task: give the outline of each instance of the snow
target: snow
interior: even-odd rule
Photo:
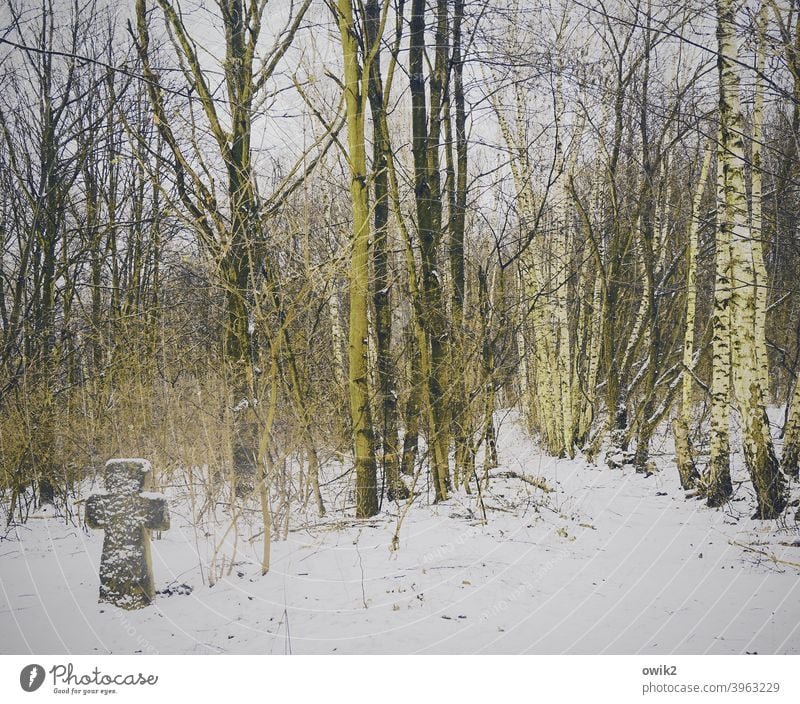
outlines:
[[[800,653],[800,556],[796,524],[752,521],[753,499],[748,482],[738,483],[735,499],[723,510],[712,510],[680,489],[668,441],[653,454],[660,471],[647,478],[630,470],[588,465],[584,458],[556,460],[541,453],[511,415],[502,417],[499,447],[501,466],[493,474],[508,472],[542,479],[555,490],[549,494],[517,478],[495,477],[484,497],[488,523],[484,526],[478,496],[460,493],[440,505],[428,505],[423,478],[416,487],[424,492],[402,521],[397,551],[390,549],[401,511],[395,507],[372,520],[353,520],[351,507],[334,505],[348,496],[342,484],[327,484],[329,512],[324,520],[295,513],[286,540],[273,541],[270,573],[260,576],[261,539],[259,521],[241,527],[237,557],[212,588],[207,585],[209,555],[216,541],[222,544],[218,556],[232,554],[233,533],[223,521],[215,531],[193,525],[185,498],[168,492],[173,526],[151,542],[158,597],[152,607],[132,612],[97,603],[98,569],[104,531],[84,529],[45,512],[0,539],[0,652],[9,653],[547,653],[701,654]],[[343,473],[339,465],[327,468],[331,478]],[[737,455],[735,481],[744,479]]]
[[[152,470],[151,463],[147,460],[142,458],[112,458],[106,462],[105,466],[121,464],[130,464],[139,465],[139,468],[142,473],[146,473]]]

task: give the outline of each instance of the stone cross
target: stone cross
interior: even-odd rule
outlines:
[[[154,598],[155,592],[150,547],[150,531],[169,529],[169,515],[166,499],[158,494],[148,495],[141,493],[151,485],[151,465],[146,459],[112,459],[105,464],[105,482],[107,493],[89,496],[86,506],[86,524],[92,528],[101,528],[105,530],[100,569],[100,582],[99,601],[108,602],[125,609],[137,609],[149,605]]]

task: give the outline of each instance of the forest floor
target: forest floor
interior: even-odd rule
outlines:
[[[655,443],[654,458],[660,470],[651,477],[589,464],[582,458],[558,460],[542,454],[527,436],[512,413],[500,418],[500,467],[491,474],[514,473],[544,480],[554,491],[547,493],[517,478],[496,476],[483,499],[488,520],[484,525],[478,495],[459,494],[436,506],[418,500],[401,522],[398,550],[390,549],[400,513],[396,509],[368,521],[353,521],[352,510],[330,510],[325,519],[293,519],[287,539],[273,542],[270,573],[260,576],[261,540],[243,534],[233,568],[212,587],[207,586],[208,536],[199,534],[181,497],[171,497],[172,527],[151,544],[157,589],[161,591],[152,607],[133,613],[97,603],[98,569],[103,534],[43,513],[11,529],[0,544],[0,653],[476,653],[693,654],[800,653],[800,552],[797,523],[751,521],[753,497],[738,455],[734,457],[736,497],[724,510],[712,510],[680,489],[669,442]]]

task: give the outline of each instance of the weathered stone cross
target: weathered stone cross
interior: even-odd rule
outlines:
[[[160,495],[147,496],[140,493],[151,485],[151,467],[148,461],[140,459],[112,459],[105,464],[105,481],[107,493],[90,496],[86,505],[86,522],[89,527],[105,529],[100,569],[100,583],[99,600],[127,609],[137,609],[149,605],[154,598],[155,592],[150,547],[150,530],[165,530],[169,528],[169,514],[166,500]]]

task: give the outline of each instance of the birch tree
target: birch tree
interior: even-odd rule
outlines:
[[[765,341],[757,339],[757,282],[753,248],[753,234],[748,226],[748,212],[745,186],[743,122],[740,105],[739,50],[735,30],[736,4],[731,0],[717,0],[719,58],[719,119],[720,125],[717,245],[717,278],[715,296],[714,390],[712,416],[712,451],[708,495],[710,505],[720,505],[730,494],[728,425],[729,421],[728,387],[731,381],[742,420],[742,438],[745,460],[756,493],[757,507],[755,518],[777,518],[786,505],[785,485],[774,451],[765,405],[764,391],[759,373],[759,348]]]
[[[673,432],[675,440],[676,462],[682,487],[686,489],[693,488],[700,476],[694,463],[689,437],[689,432],[692,422],[693,394],[693,376],[695,365],[695,333],[696,321],[698,236],[700,225],[700,209],[713,153],[711,142],[705,146],[702,164],[693,199],[686,254],[686,306],[681,378],[681,395],[678,413],[673,422]]]

